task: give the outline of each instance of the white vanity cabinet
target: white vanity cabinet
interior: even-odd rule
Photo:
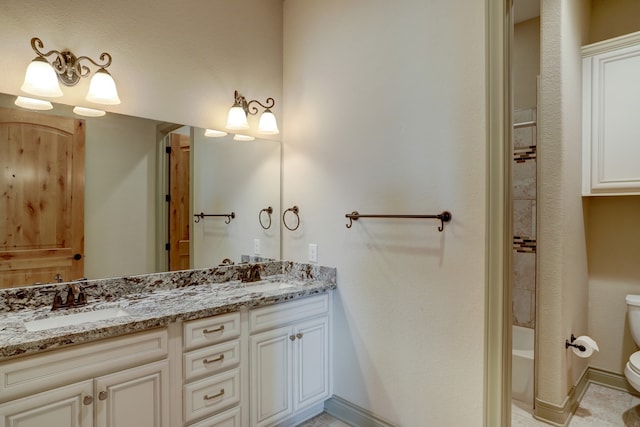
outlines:
[[[251,427],[270,426],[301,414],[306,410],[321,412],[323,401],[330,397],[330,309],[330,294],[324,294],[260,308],[249,312],[250,345],[250,399]]]
[[[640,194],[640,32],[582,47],[583,49],[583,154],[583,195],[625,195]]]
[[[242,399],[241,354],[242,349],[241,334],[241,312],[236,312],[185,322],[183,326],[183,355],[182,359],[183,371],[183,422],[187,425],[195,427],[242,427],[242,413],[240,405]]]
[[[163,329],[111,339],[7,361],[0,364],[0,427],[67,427],[169,427],[169,364],[167,358],[167,332]]]

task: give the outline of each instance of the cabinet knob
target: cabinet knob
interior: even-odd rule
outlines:
[[[303,334],[301,333],[297,333],[296,336],[299,340],[300,339],[303,337]]]
[[[85,396],[83,400],[83,404],[86,405],[91,405],[93,402],[93,397],[91,396]]]
[[[99,400],[103,401],[107,399],[108,395],[106,391],[101,391],[98,396]]]
[[[295,341],[296,338],[295,335],[290,335],[289,339],[292,341]]]

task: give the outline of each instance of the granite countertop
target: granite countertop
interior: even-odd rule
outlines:
[[[297,264],[297,268],[263,277],[260,281],[248,283],[233,279],[234,275],[227,275],[227,281],[205,283],[194,281],[186,285],[175,278],[188,272],[156,274],[154,284],[164,284],[151,289],[147,287],[131,292],[122,292],[118,295],[107,298],[94,297],[88,292],[88,306],[51,312],[50,305],[25,305],[15,309],[0,310],[0,361],[17,356],[31,354],[47,349],[59,348],[68,345],[83,343],[164,326],[179,320],[186,321],[237,311],[242,307],[254,308],[327,292],[336,288],[335,269],[328,269],[330,274],[313,274],[312,269]],[[24,322],[88,311],[102,310],[108,308],[123,309],[125,316],[37,331],[28,331]],[[81,286],[88,283],[87,288],[96,287],[90,282],[83,282]],[[207,271],[219,275],[215,268]],[[174,285],[166,285],[167,281]],[[162,281],[156,278],[162,276]],[[14,290],[14,295],[20,293]]]

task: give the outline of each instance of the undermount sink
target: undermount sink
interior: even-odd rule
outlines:
[[[251,292],[270,291],[291,288],[295,285],[285,283],[273,282],[268,283],[263,283],[247,286],[243,286],[242,289]]]
[[[64,315],[62,314],[41,319],[25,322],[24,325],[28,331],[39,331],[57,328],[67,326],[116,318],[131,315],[128,312],[118,307],[97,310]]]

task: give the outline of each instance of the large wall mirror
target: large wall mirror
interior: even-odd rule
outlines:
[[[281,147],[279,142],[256,139],[252,141],[235,141],[232,134],[219,138],[205,137],[203,129],[173,126],[153,120],[110,113],[100,118],[85,118],[74,115],[70,106],[54,104],[54,110],[32,113],[85,119],[84,225],[83,276],[90,279],[142,274],[179,268],[170,266],[169,253],[165,248],[175,223],[171,218],[169,201],[165,201],[164,193],[171,188],[171,164],[163,146],[170,145],[173,133],[181,135],[182,145],[186,139],[190,147],[186,150],[187,178],[187,194],[183,194],[186,207],[181,219],[188,231],[187,242],[179,246],[171,245],[170,250],[187,251],[187,260],[182,260],[182,267],[201,268],[215,266],[227,259],[237,264],[244,255],[280,259],[280,171]],[[5,200],[0,208],[5,219],[4,229],[10,218],[14,225],[24,221],[23,213],[10,213]],[[0,94],[0,108],[19,109],[14,104],[15,96]],[[228,221],[223,217],[196,218],[192,215],[201,212],[208,214],[233,212],[235,217]],[[52,274],[51,279],[5,283],[1,287],[20,286],[55,280]],[[2,186],[9,186],[10,171],[5,167]],[[48,224],[42,223],[36,229],[43,231]],[[260,210],[272,207],[271,215]],[[79,277],[62,277],[65,282]]]

